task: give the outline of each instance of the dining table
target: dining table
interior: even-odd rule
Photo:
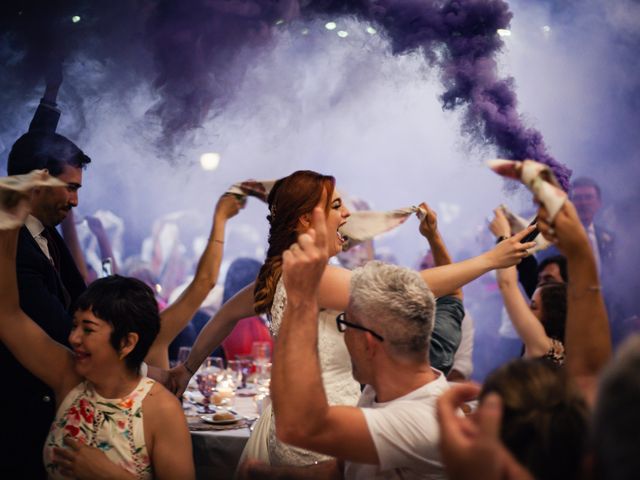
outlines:
[[[240,394],[235,396],[230,405],[221,407],[211,406],[212,412],[232,412],[238,420],[223,424],[214,424],[212,418],[213,413],[204,413],[202,403],[197,400],[197,395],[191,395],[187,393],[183,402],[183,408],[190,430],[193,449],[193,454],[197,479],[232,479],[239,462],[243,450],[249,438],[252,426],[259,417],[259,410],[264,399],[251,394],[244,395]]]

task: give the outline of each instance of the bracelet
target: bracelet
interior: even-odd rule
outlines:
[[[183,363],[183,364],[185,368],[191,375],[192,377],[196,372],[190,369],[187,363],[188,362]]]
[[[570,288],[569,291],[570,292],[573,299],[577,299],[581,298],[590,293],[597,293],[599,294],[601,292],[602,288],[600,284],[595,284],[597,285],[592,285],[587,287],[582,290],[582,292],[575,292],[573,288]]]
[[[216,239],[213,239],[213,241],[221,244],[224,244],[224,241]]]
[[[504,236],[498,236],[496,240],[496,244],[498,244],[504,240],[508,239],[510,237]]]

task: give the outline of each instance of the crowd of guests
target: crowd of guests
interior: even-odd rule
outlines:
[[[28,194],[31,210],[20,229],[0,231],[0,346],[2,369],[13,394],[2,396],[3,421],[0,467],[3,478],[195,478],[188,427],[178,399],[201,363],[217,348],[228,360],[246,353],[253,339],[274,341],[271,400],[253,431],[239,465],[239,478],[488,478],[636,478],[638,467],[635,405],[640,398],[640,339],[632,336],[612,360],[612,341],[602,286],[613,261],[613,234],[593,223],[601,195],[597,184],[587,179],[575,180],[570,197],[554,218],[540,205],[536,224],[514,233],[502,210],[498,208],[489,227],[497,243],[480,255],[454,263],[439,230],[436,212],[423,203],[419,231],[430,247],[430,257],[418,271],[375,260],[373,244],[363,246],[358,261],[344,268],[342,227],[351,215],[332,177],[302,170],[277,181],[268,196],[269,246],[263,264],[249,259],[235,260],[226,275],[223,303],[201,321],[196,315],[217,284],[224,251],[226,224],[244,205],[236,195],[222,195],[215,208],[211,229],[192,278],[164,305],[159,305],[156,279],[139,268],[135,278],[116,274],[96,279],[96,267],[90,268],[70,218],[90,158],[70,140],[55,131],[60,113],[55,106],[56,84],[49,84],[28,132],[15,142],[8,159],[9,176],[44,169],[67,186],[35,188]],[[469,383],[474,324],[482,325],[483,316],[467,314],[462,287],[493,270],[507,315],[521,340],[521,356],[494,369],[481,384]],[[170,369],[169,352],[176,341],[193,344],[187,360]],[[103,257],[116,258],[100,222],[91,221]],[[528,238],[537,230],[554,246],[543,257],[530,255],[536,243]],[[184,277],[171,272],[177,286]],[[56,227],[65,221],[62,238]]]

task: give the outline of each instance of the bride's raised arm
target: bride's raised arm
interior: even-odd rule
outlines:
[[[521,243],[522,239],[536,227],[532,226],[508,239],[504,240],[490,250],[470,259],[421,271],[420,274],[436,297],[441,297],[452,293],[463,286],[489,271],[499,268],[503,268],[517,264],[528,255],[527,250],[535,246],[535,242]],[[344,268],[330,265],[324,270],[318,294],[320,307],[344,312],[348,304],[351,272]]]
[[[222,306],[218,312],[210,319],[201,331],[193,345],[188,359],[182,364],[169,371],[171,379],[168,388],[178,395],[183,393],[190,379],[205,359],[230,334],[237,323],[242,319],[255,316],[253,291],[255,283],[253,282],[240,291]]]

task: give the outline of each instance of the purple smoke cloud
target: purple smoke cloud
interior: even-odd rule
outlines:
[[[164,0],[93,2],[81,0],[60,3],[38,0],[10,2],[3,6],[2,25],[6,33],[2,38],[10,48],[0,50],[0,55],[7,65],[9,51],[12,58],[8,70],[15,80],[28,79],[28,86],[60,57],[72,58],[82,52],[85,57],[120,66],[123,71],[136,69],[136,56],[150,55],[155,75],[151,80],[160,99],[148,113],[160,120],[163,147],[172,147],[209,116],[224,108],[253,58],[271,43],[273,27],[297,20],[312,20],[330,15],[351,16],[377,25],[397,55],[420,50],[429,64],[439,69],[444,90],[441,99],[444,110],[464,109],[463,132],[482,142],[495,144],[501,156],[518,160],[533,159],[549,165],[564,188],[568,187],[570,170],[549,155],[540,132],[526,126],[518,112],[514,80],[498,78],[495,59],[503,44],[496,30],[508,28],[512,15],[506,2],[501,0],[359,0],[341,1],[319,0],[198,0],[183,2]],[[75,25],[70,20],[75,14],[83,19]]]

